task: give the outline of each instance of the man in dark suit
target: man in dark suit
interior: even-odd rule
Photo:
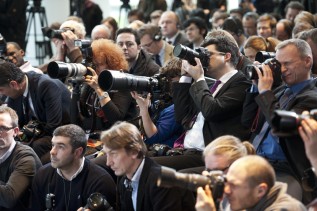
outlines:
[[[107,157],[107,163],[117,176],[123,176],[118,185],[119,198],[120,210],[128,211],[132,210],[141,211],[151,211],[190,210],[194,210],[194,199],[192,193],[183,189],[175,188],[164,188],[156,186],[158,176],[161,170],[161,166],[157,164],[149,158],[145,157],[147,150],[139,130],[132,124],[125,122],[119,122],[106,131],[101,134],[101,142],[104,144],[103,149]]]
[[[188,45],[190,43],[189,42],[185,34],[180,31],[181,25],[178,17],[175,12],[171,11],[167,11],[162,14],[159,22],[159,26],[161,27],[162,34],[164,37],[165,41],[174,46],[178,44]]]
[[[201,156],[206,145],[216,138],[222,135],[233,135],[243,140],[247,139],[249,135],[249,129],[241,125],[241,111],[245,97],[245,91],[251,84],[247,80],[243,74],[235,69],[239,59],[239,49],[233,37],[228,33],[222,33],[224,30],[216,30],[208,34],[201,46],[204,47],[209,55],[209,61],[204,64],[197,58],[195,58],[197,65],[195,66],[191,65],[183,59],[182,76],[178,83],[174,84],[173,98],[175,106],[175,113],[176,121],[181,122],[184,127],[187,131],[184,137],[184,155],[169,157],[158,157],[154,158],[159,164],[177,169],[177,170],[201,166],[204,166]],[[214,87],[210,88],[205,79],[205,76],[213,78],[217,80]],[[204,65],[206,71],[202,70]]]
[[[192,49],[199,48],[204,39],[207,34],[208,30],[207,26],[204,20],[198,17],[192,17],[185,21],[183,25],[187,37],[190,42],[191,43],[187,46],[190,47]]]
[[[30,120],[36,120],[40,123],[38,129],[42,132],[32,139],[29,136],[30,145],[37,154],[43,163],[49,162],[49,152],[51,148],[51,134],[55,128],[64,124],[68,123],[70,118],[69,114],[70,102],[70,92],[60,80],[51,79],[47,75],[39,74],[32,72],[24,73],[12,63],[4,61],[0,61],[0,73],[1,77],[0,82],[0,94],[7,96],[7,104],[16,111],[19,117],[19,126],[21,129],[25,125],[27,125]]]
[[[311,165],[305,154],[304,144],[298,134],[289,132],[289,136],[278,137],[275,132],[276,126],[272,125],[272,117],[275,109],[294,111],[299,114],[306,110],[310,110],[316,108],[317,96],[316,80],[311,78],[310,75],[313,62],[311,49],[307,42],[299,39],[292,39],[281,42],[276,48],[276,58],[281,65],[282,78],[285,84],[272,91],[272,85],[274,80],[273,75],[276,70],[271,70],[268,65],[262,65],[263,74],[256,67],[259,78],[258,83],[253,85],[251,89],[247,94],[246,100],[244,108],[243,123],[246,126],[251,126],[252,122],[258,125],[254,124],[255,137],[252,140],[258,154],[264,157],[272,164],[277,175],[277,180],[288,183],[288,193],[297,199],[302,200],[302,191],[304,194],[308,183],[305,183],[311,174],[308,174],[311,168]],[[259,110],[258,117],[253,121],[251,121],[255,115],[258,108]],[[306,203],[310,200],[308,196],[303,198]],[[310,181],[316,180],[312,177]],[[312,185],[310,188],[317,188]]]

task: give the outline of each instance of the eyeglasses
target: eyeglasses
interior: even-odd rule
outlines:
[[[231,164],[226,167],[221,169],[221,168],[212,169],[206,168],[205,170],[209,172],[212,171],[220,171],[224,172],[228,170]]]
[[[218,55],[216,54],[221,55],[226,55],[226,53],[224,52],[216,52],[208,51],[210,54],[210,56],[214,55]]]
[[[152,41],[147,44],[141,45],[142,48],[147,47],[145,48],[149,48],[152,44],[154,41],[153,39]]]
[[[2,134],[9,131],[10,130],[16,127],[12,127],[0,126],[0,134]]]

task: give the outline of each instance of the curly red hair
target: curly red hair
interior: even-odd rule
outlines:
[[[97,39],[99,40],[94,40],[91,45],[94,59],[96,61],[99,63],[106,64],[108,69],[113,70],[128,70],[128,64],[124,56],[124,54],[121,48],[110,40],[106,39]]]

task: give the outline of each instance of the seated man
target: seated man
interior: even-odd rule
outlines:
[[[51,163],[44,166],[39,170],[34,179],[32,189],[32,210],[45,210],[46,206],[46,198],[47,194],[55,194],[55,204],[52,210],[76,210],[80,207],[84,207],[87,203],[87,200],[92,193],[98,192],[104,195],[107,201],[114,207],[116,196],[115,184],[110,175],[104,170],[84,158],[85,150],[86,152],[87,141],[85,132],[78,126],[72,124],[59,127],[53,133],[51,156]]]
[[[145,156],[147,151],[141,135],[138,129],[132,124],[125,122],[119,122],[108,130],[103,132],[101,136],[101,140],[103,144],[103,149],[107,156],[107,165],[110,166],[117,176],[122,176],[118,186],[120,210],[131,210],[146,211],[151,210],[155,211],[186,210],[194,210],[194,199],[192,193],[178,188],[171,188],[169,189],[156,186],[157,177],[162,167],[151,160],[151,159]]]
[[[46,75],[33,72],[29,72],[25,73],[13,64],[5,61],[0,61],[0,73],[1,77],[0,82],[0,94],[7,96],[7,104],[16,111],[19,117],[19,127],[22,128],[30,122],[35,120],[40,126],[36,129],[39,131],[35,136],[33,129],[30,129],[30,134],[24,133],[28,138],[21,141],[28,141],[29,144],[40,158],[43,164],[49,162],[49,152],[51,148],[51,136],[54,129],[59,126],[68,123],[70,118],[69,110],[70,106],[70,92],[61,81],[52,79]]]
[[[287,185],[284,183],[279,183],[275,181],[275,174],[274,170],[271,166],[265,159],[255,155],[248,155],[237,160],[230,166],[226,176],[227,180],[224,190],[224,198],[222,203],[230,206],[229,210],[237,211],[242,210],[258,211],[261,210],[265,211],[274,210],[302,211],[306,210],[305,206],[300,202],[290,196],[291,195],[286,194],[286,189]],[[209,186],[206,186],[205,192],[202,187],[199,187],[197,191],[197,201],[195,206],[197,211],[216,211],[214,200],[213,200]]]
[[[38,168],[42,166],[41,162],[36,154],[30,147],[15,141],[15,137],[17,136],[19,131],[18,124],[18,116],[14,110],[6,106],[0,106],[0,137],[1,135],[0,144],[0,167],[1,171],[0,176],[0,210],[24,210],[28,207],[31,184],[33,178]]]
[[[35,72],[40,74],[44,74],[43,73],[40,69],[33,67],[29,61],[25,61],[23,57],[25,56],[25,54],[24,50],[20,47],[18,43],[14,42],[8,42],[7,44],[7,48],[6,55],[8,60],[13,63],[17,66],[24,72],[34,71]]]

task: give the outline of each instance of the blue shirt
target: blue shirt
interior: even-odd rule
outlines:
[[[172,104],[172,105],[166,108],[161,111],[158,119],[155,125],[156,125],[157,129],[157,133],[150,137],[145,140],[145,143],[150,145],[153,144],[159,143],[160,144],[165,144],[171,147],[173,147],[174,141],[182,134],[183,130],[182,126],[178,123],[175,121],[174,112],[174,104]]]
[[[272,160],[286,160],[286,158],[282,149],[280,145],[279,144],[279,139],[276,135],[272,134],[272,130],[270,130],[267,136],[264,141],[260,144],[259,148],[258,146],[257,154]],[[304,81],[293,86],[289,87],[292,91],[293,94],[290,97],[290,99],[297,95],[299,92],[311,82],[311,79]]]

